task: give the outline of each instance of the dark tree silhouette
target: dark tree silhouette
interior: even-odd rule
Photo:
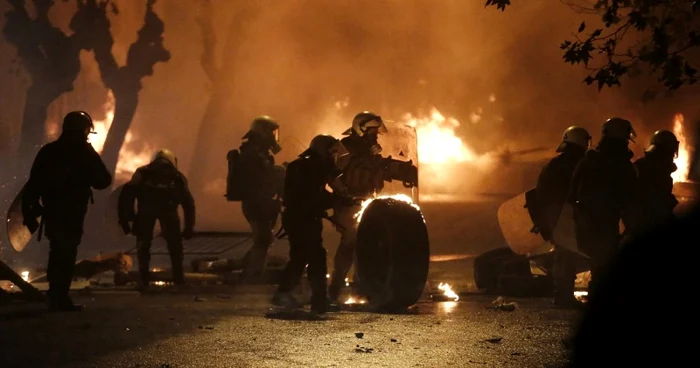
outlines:
[[[70,26],[74,32],[84,38],[83,42],[86,49],[94,51],[103,83],[112,91],[115,99],[115,114],[108,133],[102,153],[102,157],[109,169],[114,172],[118,163],[119,155],[136,110],[139,98],[139,93],[142,88],[141,79],[153,75],[153,66],[159,62],[167,62],[170,58],[170,52],[164,47],[163,42],[164,22],[153,12],[153,6],[157,0],[148,0],[144,23],[138,34],[138,39],[129,47],[126,65],[120,67],[112,54],[112,48],[114,40],[110,32],[110,23],[107,17],[107,7],[110,6],[112,12],[118,12],[116,5],[111,1],[78,0],[79,8]]]
[[[590,72],[585,81],[588,85],[596,83],[599,89],[621,85],[621,79],[625,76],[632,77],[644,72],[656,76],[661,84],[669,90],[675,90],[683,86],[696,83],[698,79],[700,44],[700,0],[596,0],[592,1],[560,0],[579,13],[598,15],[604,27],[593,29],[587,36],[582,36],[587,28],[585,22],[580,25],[574,39],[563,41],[561,48],[564,52],[563,58],[567,63],[584,65]],[[486,7],[495,7],[503,12],[511,4],[511,0],[486,0]]]
[[[47,14],[54,3],[54,0],[32,0],[36,11],[36,18],[32,20],[26,8],[24,0],[7,0],[11,7],[5,14],[6,22],[3,33],[7,41],[15,46],[21,63],[31,77],[31,83],[26,93],[26,99],[22,121],[19,154],[20,161],[17,169],[21,172],[45,140],[45,124],[49,105],[61,95],[72,90],[74,82],[81,68],[79,56],[82,47],[78,41],[79,35],[68,36],[51,24]]]
[[[215,49],[217,41],[213,25],[213,16],[214,8],[211,0],[200,0],[200,12],[197,20],[202,36],[203,51],[200,63],[210,83],[210,97],[200,125],[196,142],[194,157],[203,158],[216,157],[211,142],[217,140],[220,132],[215,128],[221,120],[225,106],[225,102],[231,99],[232,91],[231,83],[235,70],[226,60],[233,61],[244,39],[242,29],[246,19],[250,17],[251,13],[250,8],[245,1],[237,3],[237,8],[229,27],[227,34],[226,45],[221,66],[215,59]],[[206,165],[193,165],[189,173],[191,187],[197,190],[201,190],[208,180],[207,175]]]

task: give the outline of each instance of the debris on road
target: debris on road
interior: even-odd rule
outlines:
[[[393,343],[397,343],[397,339],[393,338],[392,338],[389,340]]]
[[[201,325],[197,327],[200,329],[212,330],[215,328],[212,326],[201,326]]]
[[[502,341],[503,337],[497,337],[493,338],[484,340],[482,341],[487,342],[494,344],[500,343]]]
[[[515,302],[505,302],[504,298],[500,296],[492,302],[492,306],[488,307],[488,309],[498,310],[503,311],[512,312],[516,310],[518,306],[519,305]]]
[[[358,333],[355,333],[356,338],[361,339],[363,338],[364,334],[365,333],[360,332],[356,332]]]
[[[358,353],[371,353],[375,350],[373,348],[363,347],[359,345],[356,345],[355,352]]]
[[[198,296],[196,296],[192,299],[196,302],[203,302],[207,300]]]

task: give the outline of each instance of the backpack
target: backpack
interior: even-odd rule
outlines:
[[[227,156],[228,166],[228,171],[226,183],[226,191],[225,196],[228,201],[241,201],[245,199],[247,190],[245,180],[245,174],[244,174],[240,164],[240,154],[239,150],[235,149],[228,152]]]

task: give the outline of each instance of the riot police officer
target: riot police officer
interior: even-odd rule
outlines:
[[[645,155],[634,162],[639,174],[639,190],[640,198],[639,207],[640,231],[650,231],[662,226],[674,218],[673,210],[678,203],[673,193],[673,179],[670,175],[677,170],[674,159],[678,154],[680,143],[674,134],[667,130],[659,130],[654,133],[651,139],[649,147],[645,150]]]
[[[332,193],[326,190],[326,185],[332,182],[342,173],[339,169],[339,160],[348,153],[342,143],[333,137],[326,135],[319,135],[312,140],[308,149],[288,165],[285,182],[284,209],[282,216],[283,227],[288,235],[290,247],[290,259],[286,267],[278,289],[273,298],[273,304],[280,306],[297,308],[302,306],[294,298],[291,293],[298,284],[305,267],[308,265],[308,276],[312,290],[311,311],[318,313],[325,313],[329,305],[326,295],[326,251],[322,243],[322,218],[326,216],[326,211],[341,202],[347,205],[353,205],[355,201],[351,198]]]
[[[192,237],[195,223],[195,205],[193,197],[189,190],[186,178],[177,168],[177,158],[172,151],[165,149],[156,152],[151,163],[136,170],[131,179],[124,187],[119,197],[119,221],[125,234],[132,233],[136,236],[138,263],[142,289],[147,289],[150,281],[150,252],[155,224],[159,222],[171,259],[173,282],[177,285],[185,285],[183,266],[183,248],[182,239],[188,239]],[[184,214],[184,230],[181,234],[181,224],[178,212],[178,206],[183,206]],[[134,212],[135,200],[138,204],[138,209]]]
[[[350,129],[344,132],[345,136],[341,141],[349,153],[346,164],[343,170],[343,175],[331,185],[334,191],[348,195],[352,197],[366,199],[383,189],[384,183],[384,170],[381,153],[382,149],[378,141],[378,135],[388,132],[381,116],[369,111],[359,112],[354,118]],[[336,227],[342,236],[334,258],[334,268],[329,289],[330,300],[337,301],[341,288],[345,283],[345,279],[353,264],[356,245],[356,235],[357,227],[355,215],[360,209],[360,205],[340,204],[334,208],[334,221],[340,225]]]
[[[244,141],[240,147],[239,172],[245,183],[245,196],[241,203],[243,215],[249,223],[253,234],[253,244],[246,256],[246,263],[243,275],[245,281],[253,282],[259,280],[263,273],[269,248],[273,240],[272,231],[281,210],[281,189],[284,179],[284,167],[275,164],[274,155],[280,152],[282,148],[279,142],[279,124],[269,116],[259,116],[253,120],[249,132],[243,137]]]
[[[572,177],[569,200],[574,206],[575,231],[578,248],[591,258],[591,280],[588,289],[594,289],[602,269],[618,250],[621,244],[621,237],[619,224],[622,219],[627,234],[633,234],[636,224],[637,172],[631,161],[633,153],[628,146],[630,141],[634,142],[636,133],[628,120],[616,117],[607,120],[602,127],[602,136],[595,148],[587,151],[577,166]]]
[[[590,146],[591,136],[586,129],[576,126],[571,126],[565,130],[560,144],[556,151],[558,155],[545,165],[538,178],[536,189],[536,212],[540,218],[537,225],[538,229],[545,240],[552,241],[552,232],[559,218],[560,212],[569,192],[570,181],[577,164]],[[555,304],[564,307],[575,306],[579,304],[573,295],[576,275],[575,259],[576,255],[560,247],[556,247],[554,255],[554,266],[553,270],[555,291]]]
[[[41,226],[36,220],[40,216],[50,243],[50,248],[47,275],[49,283],[48,297],[50,309],[60,311],[72,311],[81,310],[82,306],[74,304],[69,296],[70,287],[77,255],[77,249],[82,239],[84,222],[88,204],[92,197],[91,188],[101,190],[111,186],[112,177],[98,154],[88,142],[88,135],[93,132],[94,126],[91,118],[85,111],[74,111],[67,114],[63,120],[61,136],[55,141],[47,144],[40,149],[32,166],[30,176],[22,195],[23,211],[25,224],[32,232]]]

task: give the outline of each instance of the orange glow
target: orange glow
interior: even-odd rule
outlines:
[[[687,138],[685,134],[684,123],[684,116],[681,114],[676,114],[674,118],[673,131],[680,143],[679,148],[678,156],[674,159],[677,169],[672,175],[674,183],[679,182],[686,182],[688,179],[690,168],[690,159],[689,148],[687,142]]]
[[[455,130],[460,126],[460,122],[456,119],[451,117],[446,117],[438,110],[434,107],[432,107],[428,116],[415,116],[409,113],[406,114],[403,119],[406,124],[415,128],[418,139],[418,145],[419,159],[421,163],[443,164],[447,163],[475,161],[478,157],[456,134]]]
[[[148,146],[141,150],[134,150],[129,147],[135,142],[135,138],[130,130],[125,137],[124,143],[120,151],[117,165],[115,173],[118,181],[124,181],[128,180],[138,167],[148,164],[151,160],[153,149]],[[107,100],[102,108],[106,111],[106,118],[103,120],[97,120],[93,121],[95,134],[90,134],[89,141],[98,153],[102,153],[107,136],[115,114],[115,100],[111,91],[108,91]]]

